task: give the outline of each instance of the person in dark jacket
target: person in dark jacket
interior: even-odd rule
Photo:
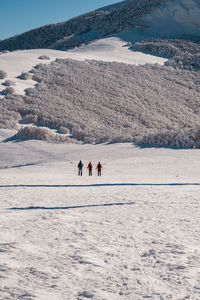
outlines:
[[[101,176],[101,171],[103,167],[102,166],[100,162],[98,163],[96,168],[98,172],[98,176]]]
[[[91,162],[89,162],[88,167],[87,167],[89,171],[89,176],[92,176],[92,170],[93,166]]]
[[[82,174],[83,164],[81,160],[80,161],[77,167],[78,167],[78,176],[82,176]]]

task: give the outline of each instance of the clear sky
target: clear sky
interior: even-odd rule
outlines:
[[[122,1],[123,0],[0,0],[0,39],[6,38],[44,25],[65,21],[73,17],[93,10],[98,8]]]

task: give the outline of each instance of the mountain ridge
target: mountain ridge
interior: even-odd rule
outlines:
[[[87,44],[93,41],[112,35],[120,34],[131,30],[132,39],[138,42],[138,36],[144,37],[157,37],[165,35],[170,37],[170,32],[174,32],[175,27],[176,36],[186,33],[200,36],[200,21],[197,20],[200,13],[200,3],[196,0],[144,0],[127,0],[119,3],[101,8],[96,10],[60,23],[46,25],[26,32],[4,40],[0,41],[0,51],[8,50],[10,51],[28,49],[47,48],[61,50],[65,50],[79,46],[82,44]],[[194,21],[192,25],[191,19],[195,15]],[[173,28],[169,29],[173,24]]]

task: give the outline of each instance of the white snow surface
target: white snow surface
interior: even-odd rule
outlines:
[[[170,38],[174,38],[181,37],[185,35],[200,36],[200,0],[174,0],[172,1],[167,1],[167,3],[163,4],[150,14],[145,17],[141,19],[141,23],[149,26],[143,30],[140,30],[136,27],[130,28],[129,30],[120,32],[115,34],[110,35],[113,37],[117,37],[124,41],[134,43],[145,39],[152,38],[163,38],[167,37]]]
[[[52,144],[40,141],[2,142],[7,138],[13,135],[12,131],[0,130],[0,179],[0,256],[0,299],[71,299],[125,300],[152,299],[200,299],[200,231],[199,227],[200,169],[199,150],[183,150],[164,148],[141,148],[128,144],[92,145]],[[96,176],[88,177],[86,167],[89,160],[95,165],[100,160],[103,165],[103,174],[101,178]],[[82,158],[84,165],[83,177],[77,177],[77,163]]]
[[[176,0],[174,1],[168,1],[167,4],[162,6],[154,12],[143,19],[150,27],[149,32],[153,33],[154,32],[160,36],[164,37],[165,35],[173,37],[184,34],[200,35],[200,0]]]
[[[87,60],[91,60],[114,61],[126,63],[136,65],[143,65],[147,63],[151,63],[153,64],[157,63],[163,65],[167,59],[147,54],[141,52],[133,51],[129,49],[127,43],[116,37],[112,37],[114,38],[103,39],[82,47],[78,48],[68,51],[60,51],[48,49],[39,49],[16,51],[7,53],[0,55],[0,69],[1,69],[7,72],[8,76],[6,79],[12,80],[15,84],[14,88],[16,93],[23,95],[26,88],[33,87],[37,83],[31,79],[26,80],[22,80],[17,78],[22,72],[29,72],[36,64],[43,63],[47,64],[53,61],[57,58],[68,58],[82,61]],[[37,58],[42,55],[46,55],[50,57],[50,60],[41,60]],[[0,80],[0,92],[5,89],[5,86],[1,84],[6,80]]]

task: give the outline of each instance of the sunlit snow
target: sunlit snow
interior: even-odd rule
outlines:
[[[200,173],[199,150],[183,150],[164,148],[137,148],[131,144],[95,145],[50,144],[39,141],[26,141],[18,143],[9,142],[1,143],[0,152],[0,197],[1,201],[0,226],[0,251],[1,255],[0,270],[0,299],[61,299],[65,300],[86,299],[105,300],[162,299],[199,299],[200,293],[200,246],[199,215]],[[90,160],[95,167],[99,160],[103,165],[103,176],[98,178],[95,169],[92,177],[88,177],[87,164]],[[77,177],[77,164],[81,158],[84,164],[83,177]],[[14,132],[0,130],[1,142],[10,136]]]
[[[36,83],[30,79],[26,80],[22,80],[17,78],[22,72],[29,72],[36,64],[43,63],[47,64],[56,59],[57,58],[70,58],[81,61],[88,60],[93,60],[111,61],[122,62],[135,65],[143,65],[147,63],[157,64],[156,63],[163,65],[167,59],[165,58],[155,56],[136,51],[130,50],[127,43],[118,38],[109,38],[107,39],[103,39],[82,47],[68,51],[61,51],[46,49],[38,49],[18,51],[7,53],[0,55],[0,69],[6,71],[8,75],[7,79],[14,81],[16,85],[15,84],[14,88],[17,94],[24,94],[24,90],[29,87],[33,87]],[[38,59],[40,55],[46,55],[50,57],[50,60],[42,60]],[[0,91],[6,88],[2,84],[6,80],[0,80]]]

